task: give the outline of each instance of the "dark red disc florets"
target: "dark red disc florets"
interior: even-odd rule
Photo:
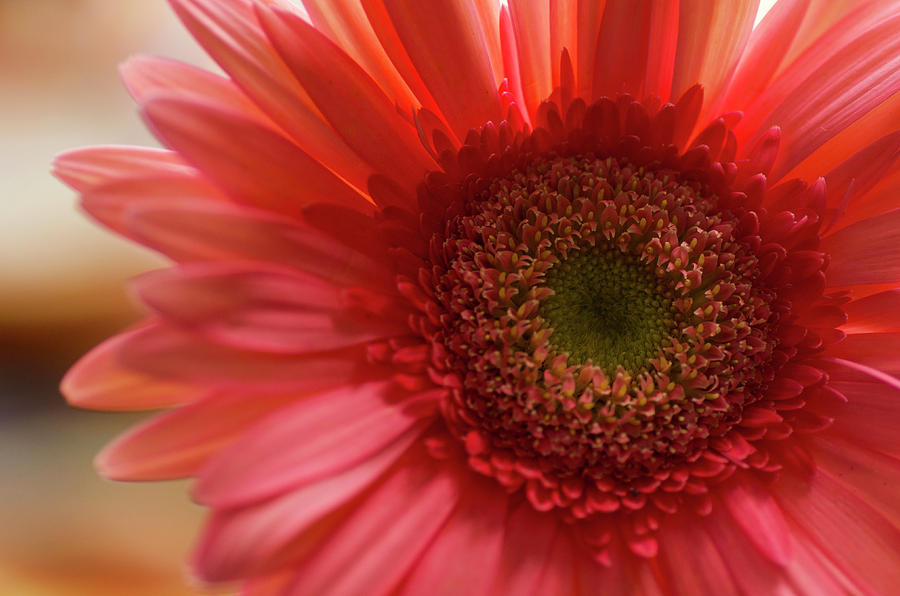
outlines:
[[[828,394],[825,376],[808,363],[826,342],[840,340],[840,333],[813,328],[816,309],[840,312],[841,299],[822,297],[826,256],[817,251],[821,193],[804,185],[766,193],[765,174],[778,134],[764,138],[767,146],[738,162],[732,128],[740,115],[725,116],[700,133],[687,151],[680,146],[696,118],[694,89],[675,105],[643,105],[625,96],[586,107],[578,98],[569,102],[563,118],[557,101],[542,105],[534,132],[529,132],[511,105],[509,121],[472,131],[458,150],[446,146],[446,136],[435,131],[433,148],[445,171],[430,175],[421,189],[417,248],[396,250],[400,289],[420,312],[409,324],[425,341],[427,373],[447,394],[442,406],[444,425],[463,447],[471,467],[512,491],[521,490],[537,510],[559,510],[567,519],[597,518],[620,509],[631,512],[632,550],[650,552],[645,539],[656,526],[654,511],[671,513],[686,505],[702,513],[710,509],[709,488],[742,468],[771,473],[780,468],[767,446],[801,427],[815,430],[808,417],[793,415],[807,400]],[[394,214],[393,227],[406,217]]]

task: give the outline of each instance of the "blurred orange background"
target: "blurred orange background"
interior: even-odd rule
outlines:
[[[203,513],[186,498],[186,483],[122,484],[101,480],[92,469],[92,458],[102,445],[142,416],[83,412],[67,407],[57,391],[58,380],[81,353],[141,315],[124,288],[125,279],[162,261],[95,226],[75,208],[75,194],[48,175],[54,155],[66,149],[91,144],[154,144],[117,76],[117,64],[137,52],[159,53],[203,65],[211,64],[182,29],[164,1],[74,0],[0,0],[0,281],[0,557],[0,595],[172,595],[200,593],[190,589],[184,564]]]

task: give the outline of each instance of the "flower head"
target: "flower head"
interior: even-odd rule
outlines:
[[[899,582],[898,456],[900,266],[900,168],[900,22],[894,2],[782,2],[754,29],[755,2],[508,2],[304,1],[309,19],[282,0],[171,0],[180,18],[228,74],[224,77],[156,58],[136,58],[123,67],[124,78],[166,150],[98,147],[60,157],[56,173],[81,193],[84,209],[107,226],[170,257],[176,266],[139,277],[135,290],[152,314],[146,323],[104,343],[71,370],[62,388],[73,405],[109,409],[174,407],[114,442],[98,460],[102,472],[119,480],[196,476],[194,497],[213,511],[193,560],[197,576],[211,582],[240,580],[251,594],[491,593],[884,593]]]

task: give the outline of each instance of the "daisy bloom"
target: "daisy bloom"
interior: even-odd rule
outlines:
[[[147,321],[97,347],[70,370],[61,388],[73,406],[109,410],[169,408],[114,442],[97,460],[102,474],[121,481],[195,477],[193,498],[211,510],[191,564],[200,581],[235,585],[252,595],[889,594],[900,586],[900,38],[900,1],[780,0],[756,28],[757,2],[713,0],[303,0],[305,11],[285,0],[170,0],[175,12],[226,75],[155,57],[135,57],[121,68],[125,82],[165,149],[99,147],[67,152],[56,161],[56,174],[80,193],[83,209],[110,229],[171,259],[173,267],[139,276],[133,290],[151,314]]]

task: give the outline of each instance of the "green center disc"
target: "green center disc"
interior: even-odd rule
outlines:
[[[595,249],[573,253],[547,271],[546,284],[555,293],[541,303],[541,314],[553,330],[549,341],[560,352],[569,353],[569,364],[593,362],[608,374],[614,373],[619,365],[629,372],[641,371],[656,356],[663,342],[673,329],[673,318],[671,293],[649,267],[613,248]]]

